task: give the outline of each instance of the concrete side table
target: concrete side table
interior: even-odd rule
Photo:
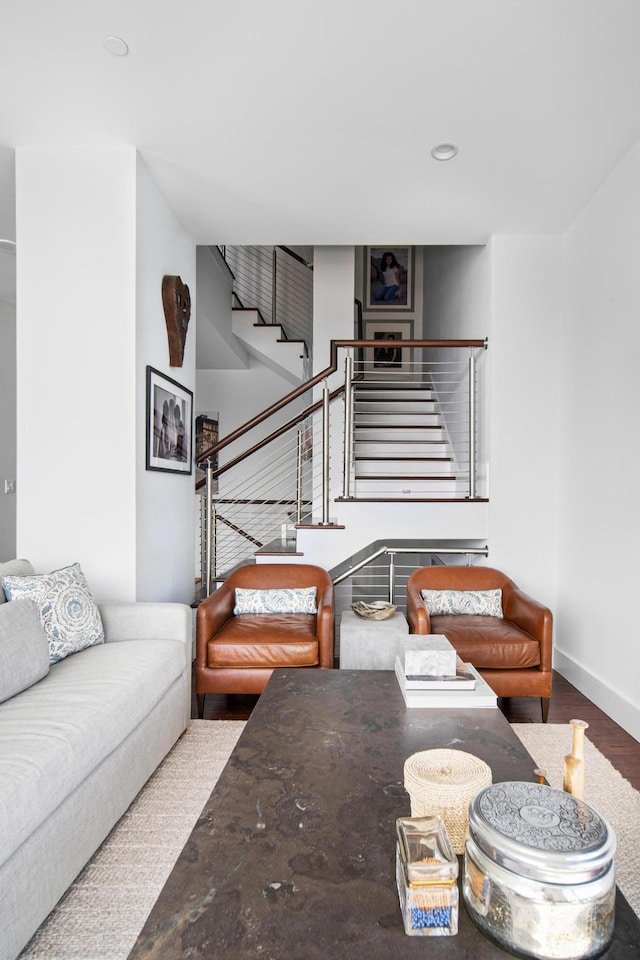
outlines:
[[[389,619],[380,621],[368,620],[358,616],[351,609],[342,614],[340,628],[340,668],[349,669],[394,670],[395,656],[403,650],[405,641],[409,633],[409,626],[403,614],[396,610]]]

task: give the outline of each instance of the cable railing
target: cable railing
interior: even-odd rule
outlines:
[[[329,515],[331,501],[344,499],[397,500],[476,499],[476,475],[478,360],[486,347],[486,341],[402,341],[401,353],[378,353],[391,348],[376,341],[331,341],[331,365],[202,453],[200,463],[207,468],[201,539],[203,564],[202,579],[206,586],[299,524],[333,525]],[[227,461],[215,470],[207,458],[225,451]],[[329,379],[335,384],[341,362],[344,369],[344,382],[330,390]],[[321,387],[323,396],[313,402],[313,389]],[[289,410],[292,418],[280,423]],[[264,431],[275,424],[267,436]]]
[[[417,341],[381,340],[357,352],[349,375],[353,388],[345,394],[348,405],[345,433],[345,497],[359,498],[392,495],[417,499],[476,498],[478,359],[482,355],[474,345],[465,350]]]
[[[304,341],[309,357],[312,351],[313,279],[312,267],[293,250],[284,246],[244,246],[226,245],[222,252],[234,275],[234,293],[244,305],[257,309],[267,324],[280,324],[286,339]]]

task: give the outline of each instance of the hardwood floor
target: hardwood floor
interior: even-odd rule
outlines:
[[[548,720],[552,724],[564,724],[575,718],[589,722],[587,736],[610,761],[614,766],[636,789],[640,791],[640,743],[626,732],[558,673],[554,672],[552,696]],[[250,695],[216,695],[210,694],[206,696],[204,718],[214,720],[247,720],[259,697]],[[541,722],[540,700],[532,698],[513,698],[500,701],[500,708],[510,722]],[[192,698],[192,717],[198,717],[194,694]]]

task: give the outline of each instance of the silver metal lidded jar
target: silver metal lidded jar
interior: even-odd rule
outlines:
[[[544,784],[510,781],[486,787],[470,802],[469,826],[464,855],[463,898],[473,920],[482,931],[508,950],[543,960],[585,960],[596,956],[606,948],[613,936],[615,896],[614,859],[616,840],[613,830],[599,814],[583,801]]]

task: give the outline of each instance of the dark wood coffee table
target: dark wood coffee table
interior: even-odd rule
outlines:
[[[483,758],[492,768],[494,780],[534,780],[534,763],[498,709],[406,710],[393,672],[277,670],[266,688],[130,954],[130,960],[247,960],[252,957],[267,960],[388,960],[416,957],[484,960],[509,956],[474,927],[461,900],[458,936],[446,938],[413,938],[404,934],[395,881],[395,820],[410,813],[409,800],[403,786],[403,761],[415,751],[439,747],[457,747]],[[640,955],[640,921],[618,893],[615,941],[603,956],[610,960],[637,960]]]

